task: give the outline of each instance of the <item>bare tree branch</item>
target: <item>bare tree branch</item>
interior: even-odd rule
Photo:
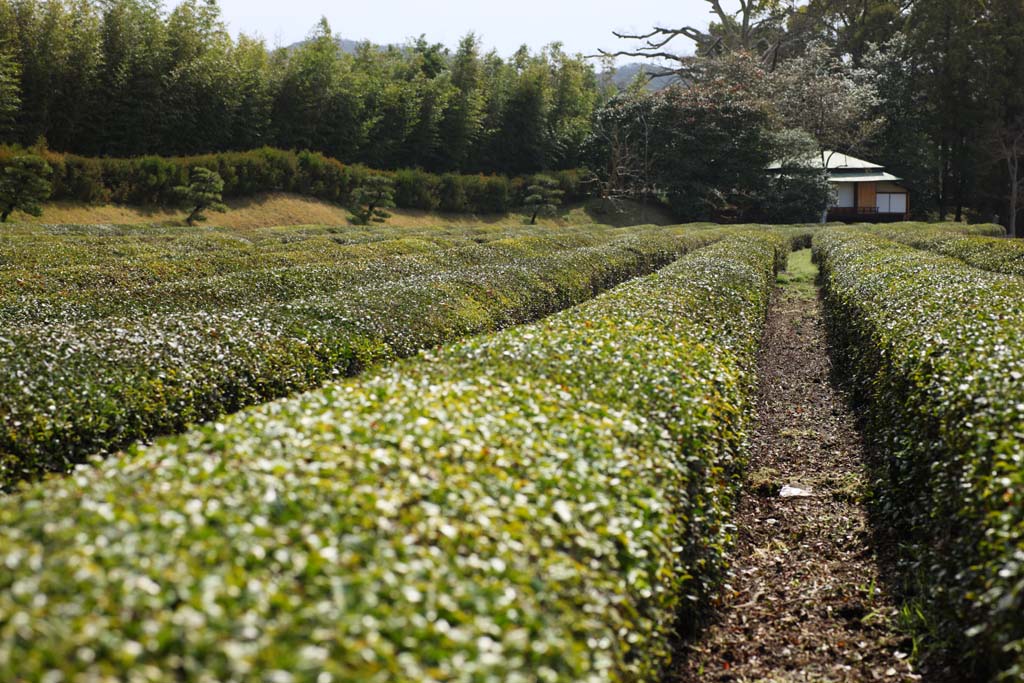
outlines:
[[[677,38],[684,38],[696,44],[700,52],[709,55],[732,51],[759,52],[763,64],[774,66],[777,62],[780,50],[791,41],[787,36],[779,38],[766,48],[758,44],[758,36],[774,26],[780,25],[797,11],[795,0],[789,0],[780,8],[769,8],[764,0],[739,0],[739,9],[733,13],[723,7],[721,0],[704,0],[709,6],[709,11],[716,19],[718,26],[717,31],[705,31],[692,26],[673,27],[657,26],[644,33],[612,32],[618,39],[643,41],[642,45],[635,48],[615,51],[599,50],[599,56],[664,59],[677,62],[681,65],[674,71],[677,76],[687,72],[691,56],[677,54],[664,49]]]

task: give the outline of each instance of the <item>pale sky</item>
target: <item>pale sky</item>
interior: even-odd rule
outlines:
[[[568,52],[595,53],[598,48],[625,49],[629,44],[612,37],[611,30],[642,31],[657,23],[706,27],[710,17],[705,0],[507,0],[493,2],[482,0],[368,0],[341,2],[334,0],[218,0],[233,35],[242,32],[263,36],[271,46],[288,45],[303,39],[322,15],[327,17],[335,33],[352,40],[368,39],[379,44],[400,43],[424,33],[429,40],[454,47],[461,36],[472,30],[480,36],[485,49],[495,48],[503,55],[509,55],[524,43],[535,49],[555,41],[563,42]],[[692,43],[679,37],[674,43],[676,52],[692,52]]]

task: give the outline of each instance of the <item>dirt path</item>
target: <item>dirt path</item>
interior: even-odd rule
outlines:
[[[733,575],[716,622],[697,641],[684,645],[667,680],[672,683],[735,682],[920,681],[907,660],[913,643],[897,630],[898,611],[879,578],[879,565],[871,547],[867,513],[861,502],[864,485],[862,445],[851,412],[829,381],[830,365],[809,251],[795,253],[774,300],[760,366],[759,423],[753,436],[747,488],[735,517],[740,539],[734,552]],[[812,493],[812,497],[781,497],[783,485]]]

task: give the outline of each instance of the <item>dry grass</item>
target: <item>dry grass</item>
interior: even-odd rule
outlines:
[[[230,210],[223,214],[210,214],[208,225],[232,228],[253,228],[295,225],[347,225],[349,213],[344,207],[307,197],[278,193],[226,202]],[[12,216],[11,221],[42,224],[133,224],[183,225],[184,212],[179,210],[115,205],[92,205],[76,202],[61,201],[45,204],[42,217],[37,218],[18,212]],[[667,212],[659,207],[641,207],[627,202],[619,213],[600,213],[584,206],[567,207],[559,216],[537,220],[539,224],[553,227],[597,223],[625,226],[646,223],[665,225],[675,223]],[[518,213],[499,215],[450,214],[408,210],[393,210],[393,215],[387,223],[398,227],[463,226],[479,225],[512,226],[523,224],[528,220]]]

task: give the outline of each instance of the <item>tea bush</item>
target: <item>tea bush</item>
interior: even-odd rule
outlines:
[[[917,248],[941,254],[961,261],[973,267],[993,272],[1016,275],[1024,275],[1024,243],[1017,240],[1005,239],[1005,232],[1000,225],[984,225],[956,231],[931,229],[917,230],[891,230],[878,233],[886,237]]]
[[[662,267],[687,251],[722,238],[724,231],[644,228],[610,233],[611,239],[568,236],[568,244],[595,242],[594,246],[558,248],[559,238],[517,236],[481,245],[429,250],[414,256],[360,264],[324,264],[316,269],[243,271],[233,275],[118,292],[114,287],[82,293],[66,292],[40,302],[31,298],[0,309],[12,322],[0,334],[0,483],[49,471],[60,471],[92,454],[116,450],[136,440],[174,431],[263,401],[315,387],[330,379],[356,374],[368,366],[463,337],[531,321],[583,301],[623,281]]]
[[[744,447],[756,353],[782,238],[765,233],[736,235],[686,256],[675,265],[541,322],[432,352],[367,377],[261,407],[60,479],[30,486],[0,502],[0,676],[7,681],[113,680],[308,681],[460,681],[635,682],[656,680],[671,651],[670,637],[678,618],[689,619],[723,577],[723,554],[732,532],[727,522]]]
[[[965,680],[1020,679],[1024,674],[1024,461],[1024,347],[1019,343],[1024,326],[1024,302],[1019,278],[982,271],[961,262],[858,231],[820,231],[815,239],[816,255],[822,266],[828,328],[845,371],[867,403],[869,422],[866,430],[878,445],[874,487],[880,520],[903,545],[907,574],[935,632],[974,663],[961,669]]]

